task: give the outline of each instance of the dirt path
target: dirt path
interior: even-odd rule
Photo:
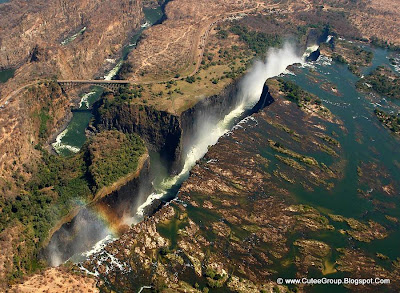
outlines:
[[[155,80],[146,82],[141,82],[138,80],[132,80],[132,82],[143,84],[152,84],[166,82],[172,80],[178,80],[184,78],[190,77],[194,75],[199,71],[203,57],[208,38],[212,30],[217,24],[230,19],[241,14],[244,14],[256,11],[258,9],[262,6],[266,8],[273,8],[279,6],[279,4],[275,4],[267,6],[265,6],[263,2],[256,2],[258,6],[248,9],[224,14],[220,14],[208,19],[203,18],[201,22],[204,22],[205,24],[200,30],[194,46],[193,47],[194,53],[192,53],[193,58],[194,57],[196,65],[192,72],[190,74],[176,78],[171,78],[159,80]],[[168,49],[170,42],[166,48],[156,54],[158,55],[164,52]],[[191,25],[188,30],[185,33],[185,34],[193,28]],[[146,61],[153,56],[150,56],[143,61]],[[178,39],[181,39],[185,36],[183,35]],[[176,43],[177,39],[172,43]]]
[[[1,99],[0,105],[0,109],[3,108],[5,108],[8,103],[11,99],[17,95],[25,89],[26,89],[31,86],[35,85],[41,82],[43,82],[43,80],[37,80],[24,85],[17,89],[12,92],[5,97]]]
[[[194,75],[199,71],[204,54],[208,38],[212,30],[216,25],[233,17],[248,13],[254,12],[261,8],[266,9],[280,8],[280,3],[275,4],[267,5],[263,2],[257,1],[256,6],[251,8],[239,11],[216,15],[212,19],[207,22],[205,18],[200,21],[205,22],[205,26],[199,30],[199,34],[196,42],[193,47],[196,52],[192,53],[195,60],[196,65],[194,69],[190,74],[176,78],[171,78],[159,80],[155,80],[146,82],[141,82],[138,80],[132,80],[132,82],[143,84],[153,84],[166,82],[172,80],[178,80],[184,78],[190,77]],[[307,0],[303,0],[308,4],[305,11],[310,9],[311,4]],[[146,62],[147,61],[150,57],[146,58]],[[163,50],[165,53],[166,48]],[[192,27],[190,25],[190,30]],[[179,38],[180,40],[183,36]],[[160,54],[161,52],[157,53]]]
[[[217,15],[211,18],[204,18],[200,21],[206,25],[199,29],[199,33],[193,48],[194,52],[192,54],[195,60],[196,66],[190,74],[176,78],[172,78],[148,81],[144,82],[136,79],[126,80],[127,82],[144,85],[160,83],[166,82],[172,80],[177,80],[193,76],[199,71],[208,39],[213,27],[222,22],[231,19],[236,16],[249,13],[254,12],[261,8],[266,9],[270,9],[279,8],[281,4],[279,3],[267,5],[261,1],[257,1],[255,7],[239,11],[222,14]],[[190,25],[186,31],[180,37],[169,43],[167,45],[163,50],[153,55],[148,57],[142,61],[142,66],[148,64],[149,64],[148,60],[166,52],[170,46],[170,45],[178,42],[187,35],[190,31],[194,29],[193,25]],[[1,101],[0,107],[4,108],[9,100],[25,89],[40,82],[44,80],[39,80],[27,84],[19,88],[11,93],[3,99]],[[306,5],[304,11],[308,11],[312,9],[312,3],[308,0],[302,0]]]

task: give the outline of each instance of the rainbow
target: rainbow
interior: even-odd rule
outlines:
[[[113,209],[108,205],[104,203],[100,202],[95,204],[96,205],[91,206],[90,210],[95,213],[95,214],[110,231],[114,236],[119,236],[128,230],[129,226],[125,224],[124,217],[125,215],[118,212],[118,210]]]

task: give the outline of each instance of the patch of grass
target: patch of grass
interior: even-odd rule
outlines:
[[[230,28],[230,32],[231,32],[239,36],[240,40],[246,43],[251,50],[257,54],[264,54],[269,47],[276,47],[281,45],[282,41],[281,37],[277,34],[270,35],[260,32],[253,31],[249,31],[247,27],[236,24]]]
[[[292,137],[295,141],[299,141],[299,140],[302,136],[293,130],[282,124],[273,122],[272,121],[268,123],[275,127],[281,130],[282,130],[292,136]]]
[[[304,170],[306,169],[303,166],[296,161],[290,158],[284,157],[279,155],[275,155],[275,156],[278,160],[291,167],[297,170],[305,171]]]
[[[399,134],[400,134],[400,115],[392,115],[385,112],[379,109],[375,109],[374,112],[377,117],[381,123],[393,132]]]
[[[116,131],[106,131],[95,136],[90,142],[87,147],[87,155],[89,163],[88,173],[94,184],[94,189],[98,190],[105,186],[109,186],[120,178],[125,176],[136,169],[138,165],[138,161],[141,155],[144,154],[145,150],[144,142],[135,134],[126,134]]]
[[[318,166],[318,163],[314,158],[302,155],[295,152],[291,150],[286,148],[281,144],[277,142],[270,140],[268,140],[270,147],[274,150],[280,153],[288,155],[292,157],[293,158],[297,159],[302,162],[312,166]]]
[[[36,261],[39,251],[47,239],[49,231],[60,219],[66,215],[77,205],[77,201],[90,201],[99,187],[108,185],[137,168],[138,159],[145,150],[144,143],[135,135],[127,135],[114,131],[99,134],[90,141],[83,147],[81,152],[73,156],[65,157],[50,154],[39,146],[38,149],[41,153],[41,158],[32,177],[21,193],[14,198],[0,201],[0,232],[11,226],[21,225],[24,229],[20,243],[24,243],[18,250],[18,255],[14,262],[14,271],[9,277],[10,279],[18,277],[25,273],[30,273],[41,265]]]
[[[47,124],[49,119],[50,119],[49,113],[49,109],[47,107],[43,107],[45,108],[42,108],[38,115],[40,123],[39,128],[39,138],[41,139],[45,139],[48,135],[48,128]]]
[[[325,134],[316,134],[325,141],[334,146],[340,147],[340,143],[335,139]]]
[[[357,88],[362,90],[367,91],[371,89],[378,93],[386,96],[390,98],[400,99],[400,79],[391,69],[381,66],[379,66],[372,72],[368,75],[358,81]]]

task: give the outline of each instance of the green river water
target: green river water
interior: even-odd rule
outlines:
[[[59,134],[54,143],[52,144],[57,153],[61,155],[71,155],[78,152],[86,140],[86,136],[85,131],[93,117],[92,111],[90,109],[94,102],[98,100],[103,92],[101,88],[97,87],[92,87],[89,91],[82,94],[81,97],[82,99],[79,106],[79,111],[74,111],[72,118],[65,130]],[[146,19],[146,23],[142,25],[140,29],[130,40],[129,44],[123,48],[121,59],[117,61],[115,65],[105,77],[105,79],[112,79],[118,72],[124,59],[125,60],[129,52],[135,48],[143,31],[147,28],[159,22],[163,17],[163,12],[160,6],[156,8],[145,8],[144,12]],[[2,80],[2,72],[0,72],[0,83]]]
[[[13,77],[14,75],[15,70],[13,69],[7,69],[5,70],[0,70],[0,83],[4,83],[9,79]]]
[[[374,163],[384,169],[385,173],[374,174],[381,186],[394,182],[398,192],[400,184],[400,138],[396,136],[379,122],[374,113],[377,107],[391,113],[400,113],[400,100],[390,100],[376,94],[359,92],[355,87],[359,78],[350,72],[346,65],[336,63],[323,56],[317,61],[294,69],[295,74],[286,74],[282,78],[291,80],[305,90],[319,97],[330,111],[343,122],[344,128],[337,124],[326,123],[328,133],[339,134],[335,138],[340,142],[343,153],[340,157],[346,161],[342,178],[332,180],[334,187],[329,191],[322,187],[309,191],[300,184],[286,184],[283,188],[288,188],[295,197],[298,204],[304,204],[315,208],[323,215],[329,218],[329,214],[341,215],[347,218],[353,218],[364,223],[370,220],[387,227],[389,235],[383,239],[373,240],[369,242],[356,241],[349,236],[337,232],[341,229],[346,229],[346,223],[329,221],[336,229],[309,233],[306,237],[326,242],[333,249],[327,260],[332,266],[341,254],[335,248],[350,248],[361,249],[368,256],[376,260],[377,264],[390,270],[390,261],[380,261],[376,256],[377,252],[387,256],[392,260],[396,260],[400,255],[400,227],[384,216],[389,216],[400,220],[399,193],[390,196],[369,186],[371,182],[363,183],[359,181],[358,168],[364,163]],[[293,261],[298,254],[294,246],[284,258],[289,259],[292,265],[282,266],[281,260],[277,260],[273,268],[278,273],[270,278],[292,278],[296,276],[297,269]],[[364,49],[373,51],[374,55],[372,66],[363,69],[362,73],[366,75],[378,66],[385,65],[400,73],[389,61],[393,53],[383,49],[366,47]],[[159,233],[171,240],[171,250],[176,248],[178,229],[184,228],[178,220],[174,219],[172,223],[167,225],[160,225]],[[218,221],[219,215],[207,210],[190,206],[186,208],[191,219],[200,224],[206,217],[209,222]],[[319,285],[307,288],[306,292],[350,292],[346,287],[334,285]],[[324,276],[321,272],[311,269],[307,277],[322,278],[340,278],[349,277],[349,273],[337,272]],[[309,152],[305,153],[328,165],[335,163],[336,159],[324,153]],[[257,128],[249,128],[245,135],[250,140],[257,133],[262,133],[266,139],[270,136],[269,129]],[[264,156],[271,161],[270,168],[279,163],[271,153]],[[197,282],[202,286],[204,281],[192,274],[188,277],[193,283]],[[338,90],[339,95],[321,87],[327,83]],[[291,243],[305,235],[291,235],[287,241]],[[371,195],[367,198],[360,196],[358,188]],[[372,169],[364,168],[362,173],[367,174],[377,172]],[[375,200],[393,207],[383,207],[375,204]],[[208,240],[212,241],[215,236],[207,234]],[[240,229],[232,228],[239,235]],[[212,292],[227,292],[216,290],[212,288]],[[264,111],[273,111],[267,107]],[[384,287],[378,287],[385,292]]]
[[[379,252],[393,260],[400,256],[400,228],[385,218],[385,214],[400,219],[399,201],[398,194],[392,197],[385,195],[378,191],[358,183],[357,167],[363,162],[373,162],[383,167],[399,187],[400,179],[400,150],[399,145],[400,139],[382,125],[375,116],[373,111],[378,107],[392,113],[400,113],[400,100],[390,100],[372,93],[363,94],[356,90],[355,84],[359,79],[348,70],[346,65],[338,64],[323,58],[313,64],[304,66],[296,75],[287,75],[283,77],[293,81],[307,91],[316,95],[321,99],[326,107],[343,122],[347,133],[336,138],[342,146],[346,163],[343,179],[337,180],[333,189],[329,191],[321,188],[309,192],[299,184],[291,187],[292,193],[296,195],[298,202],[315,207],[323,214],[337,214],[363,221],[372,220],[392,228],[390,235],[382,240],[374,240],[368,243],[360,242],[352,242],[354,246],[362,249],[372,256]],[[349,239],[347,235],[339,235],[335,231],[314,234],[312,237],[330,244],[334,247],[347,247]],[[389,61],[390,52],[382,49],[376,49],[366,48],[375,52],[372,66],[364,69],[363,73],[367,74],[380,65],[392,66]],[[328,285],[324,286],[315,286],[315,290],[311,288],[310,292],[348,292],[344,287]],[[333,93],[322,89],[320,85],[327,82],[333,84],[342,96],[338,96]],[[374,206],[372,199],[396,205],[396,208],[381,209]],[[343,133],[337,124],[329,124],[328,132]],[[360,197],[357,190],[359,187],[371,195],[370,199]],[[382,185],[390,184],[389,179],[384,176],[377,175]],[[295,272],[294,268],[284,271],[285,277],[293,277]],[[326,157],[313,154],[316,159],[329,164]],[[343,228],[343,223],[333,222],[335,228],[339,229]],[[340,272],[329,276],[331,278],[344,276]],[[363,170],[363,172],[375,172],[372,170]],[[334,260],[336,253],[334,252],[331,259]]]

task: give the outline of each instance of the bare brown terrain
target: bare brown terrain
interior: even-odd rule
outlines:
[[[102,75],[110,65],[105,59],[117,57],[123,45],[133,31],[138,28],[142,20],[141,1],[52,1],[47,2],[15,0],[0,6],[0,15],[8,15],[0,18],[0,68],[18,67],[15,76],[5,84],[0,84],[0,165],[0,186],[3,196],[15,196],[19,188],[29,177],[39,156],[34,147],[39,142],[47,143],[40,135],[40,112],[43,106],[49,106],[51,119],[47,123],[49,130],[46,137],[58,131],[68,117],[71,100],[57,85],[53,88],[36,81],[56,77],[63,79],[91,79]],[[362,2],[344,1],[256,1],[246,0],[200,1],[173,0],[166,7],[167,20],[163,24],[152,27],[145,32],[139,46],[129,54],[128,61],[133,68],[123,78],[143,84],[146,89],[142,100],[134,102],[147,104],[174,114],[178,114],[191,107],[202,98],[218,93],[231,82],[233,78],[226,78],[214,84],[213,79],[220,78],[229,68],[225,58],[218,56],[219,49],[226,47],[227,52],[233,56],[228,62],[237,62],[233,69],[241,68],[240,57],[245,63],[253,57],[238,36],[230,34],[225,41],[218,38],[216,27],[225,24],[238,17],[238,23],[258,32],[286,34],[295,34],[298,27],[307,30],[309,25],[319,22],[333,24],[335,32],[348,38],[359,37],[371,38],[375,37],[396,44],[400,44],[400,33],[398,25],[400,14],[395,0]],[[66,292],[68,287],[78,292],[98,292],[93,279],[65,272],[59,269],[48,269],[40,274],[32,276],[22,284],[13,287],[14,292]],[[16,250],[20,230],[17,225],[4,231],[0,236],[0,242],[5,252],[0,259],[0,279],[12,269],[12,257]],[[151,218],[144,223],[160,242],[147,243],[148,236],[134,249],[155,250],[164,246],[167,240],[155,232],[155,224]],[[300,240],[295,244],[303,249],[304,254],[315,246],[320,250],[324,250],[324,244]],[[327,267],[322,261],[326,254],[316,256],[317,261],[299,261],[298,266],[307,266]],[[230,234],[229,230],[223,223],[215,222],[211,228],[222,238]],[[250,281],[233,276],[231,288],[251,288]],[[193,180],[184,185],[188,193],[191,182],[207,190],[216,182],[206,181],[201,185]],[[62,41],[86,27],[86,30],[74,40],[63,46]],[[200,63],[212,55],[213,61],[220,64],[205,68]],[[188,237],[182,245],[184,251],[191,251],[192,240]],[[172,262],[176,265],[181,261],[174,253],[168,252],[167,257],[173,258]],[[198,226],[190,223],[187,233],[198,233]],[[288,214],[305,212],[299,207],[295,210],[285,209],[281,210]],[[245,272],[249,279],[262,278],[250,270]],[[197,78],[193,84],[180,79],[193,76]],[[212,203],[204,201],[203,205],[212,211]],[[271,283],[256,288],[272,289]],[[175,82],[169,89],[165,82],[170,80]],[[223,277],[225,275],[219,266],[216,270]],[[278,247],[277,252],[286,251],[286,247]],[[290,180],[284,175],[277,173],[283,180]],[[268,259],[264,254],[260,254],[266,263]],[[200,166],[193,170],[201,174]],[[239,214],[230,216],[239,218],[244,214]],[[137,227],[132,233],[141,233]],[[120,242],[128,241],[126,235]],[[222,205],[231,206],[226,200]],[[343,257],[342,266],[348,261]],[[303,225],[309,225],[308,218]],[[249,258],[247,262],[257,261]],[[195,267],[197,259],[193,260]],[[134,251],[140,255],[141,251]]]
[[[11,288],[10,292],[20,293],[43,292],[41,293],[53,292],[57,293],[68,292],[80,292],[95,293],[100,291],[96,286],[96,282],[94,279],[87,277],[83,277],[79,275],[75,275],[65,270],[55,268],[51,268],[39,274],[36,274],[33,276],[25,283],[20,285],[16,285]]]
[[[114,56],[122,46],[127,37],[141,22],[142,14],[140,1],[109,1],[99,6],[100,1],[81,1],[77,2],[49,1],[45,2],[36,0],[32,1],[17,0],[0,6],[0,13],[7,16],[0,19],[1,50],[0,55],[0,68],[16,67],[30,61],[47,61],[51,65],[58,65],[61,75],[66,77],[91,76],[104,64],[106,58]],[[80,31],[83,27],[87,29],[83,33],[67,43],[63,43],[67,38]],[[41,72],[35,72],[36,76]]]
[[[55,83],[51,86],[45,83],[36,85],[17,99],[11,99],[0,110],[0,133],[1,137],[0,144],[1,153],[0,158],[0,188],[2,192],[2,197],[7,197],[13,194],[17,194],[17,189],[21,187],[24,181],[28,179],[34,167],[35,161],[38,157],[38,152],[34,150],[34,146],[43,140],[43,136],[50,133],[40,133],[41,114],[45,114],[42,110],[43,105],[50,106],[48,114],[52,117],[46,123],[50,129],[56,129],[62,125],[68,115],[70,102],[67,96],[63,94],[61,88]]]
[[[352,22],[360,31],[364,37],[369,39],[373,37],[383,40],[396,45],[400,45],[400,28],[399,23],[400,15],[399,2],[395,0],[372,0],[367,2],[366,3],[366,7],[360,11],[351,11],[350,18]]]
[[[144,39],[140,44],[137,49],[130,53],[129,60],[134,69],[133,73],[126,78],[131,79],[133,78],[139,81],[146,80],[171,78],[178,72],[183,76],[195,73],[199,66],[210,29],[218,22],[227,17],[240,13],[245,13],[254,12],[261,5],[255,1],[231,1],[233,0],[215,2],[205,1],[190,2],[179,0],[168,4],[166,9],[167,19],[162,25],[150,28],[144,35]]]
[[[75,79],[79,78],[90,79],[101,75],[113,65],[106,59],[119,57],[122,47],[143,21],[142,1],[119,1],[39,1],[14,0],[0,5],[0,68],[16,68],[14,77],[4,83],[0,83],[0,197],[2,202],[16,197],[35,171],[42,154],[34,147],[39,144],[46,145],[49,139],[62,128],[71,116],[70,107],[77,94],[68,96],[56,83],[47,82],[55,77]],[[20,260],[32,253],[28,247],[39,240],[30,237],[17,223],[10,222],[10,226],[1,232],[2,254],[0,258],[0,291],[3,289],[16,266],[24,266],[23,261],[14,259],[17,249]],[[30,240],[29,244],[25,242],[25,236]],[[55,292],[51,287],[49,292]]]
[[[38,0],[32,1],[17,0],[0,5],[0,14],[8,17],[0,17],[0,68],[18,67],[14,77],[4,84],[0,84],[0,132],[2,136],[0,143],[0,186],[14,186],[10,176],[25,162],[29,159],[34,151],[33,147],[37,142],[37,121],[33,120],[32,102],[39,112],[42,98],[28,94],[21,98],[29,87],[42,87],[36,84],[38,80],[49,79],[55,76],[72,79],[81,78],[92,78],[111,65],[105,60],[117,56],[130,34],[140,25],[143,15],[140,1],[109,1],[100,5],[100,1],[77,1],[61,2],[55,1],[43,2]],[[51,102],[63,109],[59,116],[53,116],[59,127],[65,119],[71,102],[68,97]],[[83,33],[67,43],[63,42],[83,28],[87,28]],[[15,160],[13,167],[7,167]],[[49,91],[45,88],[44,93]]]

